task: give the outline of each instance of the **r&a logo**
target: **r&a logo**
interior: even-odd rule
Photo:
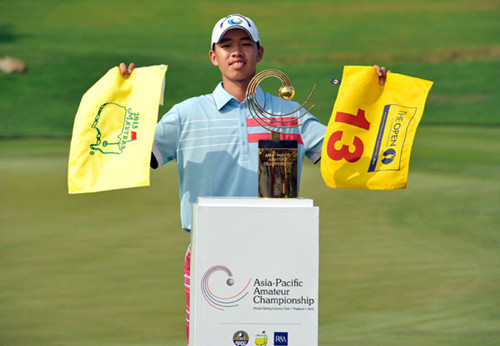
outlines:
[[[274,345],[277,346],[288,346],[288,333],[286,332],[275,332],[274,335]]]

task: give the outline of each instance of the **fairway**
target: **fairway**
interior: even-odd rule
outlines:
[[[499,129],[440,126],[425,126],[420,129],[413,150],[408,189],[400,191],[367,191],[333,190],[323,186],[318,166],[305,165],[300,195],[314,200],[320,211],[320,345],[495,345],[500,341],[500,322],[498,313],[500,281],[500,236],[498,232],[500,184]],[[190,238],[180,228],[176,170],[173,164],[152,172],[152,187],[76,196],[66,195],[67,141],[3,141],[0,152],[3,197],[0,202],[1,237],[0,268],[2,279],[0,283],[0,345],[184,345],[184,301],[182,274],[183,255]]]
[[[182,4],[171,1],[83,0],[68,2],[53,0],[0,0],[0,56],[9,55],[26,60],[29,72],[18,76],[0,73],[0,85],[4,86],[0,95],[1,115],[0,138],[46,137],[69,138],[75,113],[83,93],[111,68],[123,61],[133,61],[139,66],[167,64],[165,105],[159,109],[162,115],[174,104],[189,97],[212,92],[220,78],[220,72],[210,62],[208,56],[210,34],[215,22],[225,14],[241,13],[257,20],[265,52],[259,70],[275,68],[286,72],[297,91],[296,100],[303,102],[315,83],[317,88],[312,101],[315,105],[314,114],[324,123],[328,122],[338,88],[330,83],[332,78],[341,78],[343,65],[363,65],[384,64],[395,72],[434,81],[422,123],[443,124],[500,124],[498,115],[500,82],[500,4],[495,0],[382,0],[376,1],[316,0],[305,3],[285,1],[251,1],[232,4],[197,0]]]
[[[183,288],[183,259],[190,235],[181,230],[177,168],[173,163],[151,172],[151,187],[71,196],[67,193],[67,165],[73,121],[82,95],[111,68],[124,61],[142,66],[168,64],[164,105],[160,107],[159,117],[182,99],[212,92],[221,76],[208,59],[209,41],[213,24],[225,14],[240,13],[251,17],[258,25],[265,53],[257,71],[273,68],[285,71],[297,91],[296,100],[302,103],[316,83],[314,115],[327,124],[339,89],[330,80],[342,77],[343,65],[385,65],[397,73],[434,81],[413,146],[407,189],[396,191],[335,190],[325,187],[318,167],[305,160],[300,196],[312,199],[320,209],[320,271],[319,338],[321,346],[344,345],[500,345],[500,4],[498,0],[371,0],[251,1],[229,2],[225,1],[87,0],[0,0],[0,58],[9,55],[26,61],[27,73],[0,75],[0,346],[185,346],[185,294]],[[265,81],[263,89],[276,95],[279,84]]]

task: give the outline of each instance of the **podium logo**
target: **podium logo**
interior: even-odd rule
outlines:
[[[240,291],[236,293],[232,293],[235,282],[233,275],[230,269],[225,266],[219,265],[215,265],[206,271],[203,275],[201,285],[203,297],[209,305],[218,310],[222,311],[226,308],[232,308],[238,306],[240,301],[248,295],[248,288],[252,279],[249,279],[244,288]],[[219,274],[213,278],[214,283],[211,280],[212,275],[218,272],[222,272],[228,279],[224,281]]]
[[[249,341],[249,337],[247,333],[245,331],[239,330],[233,336],[233,341],[234,345],[239,346],[243,346],[247,345]]]
[[[257,335],[255,340],[255,344],[258,346],[267,346],[268,339],[267,335],[264,330],[262,333],[258,334]]]
[[[275,332],[274,335],[274,345],[277,346],[288,346],[288,333],[286,332]]]

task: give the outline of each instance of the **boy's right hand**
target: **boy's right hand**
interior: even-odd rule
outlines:
[[[135,64],[134,63],[130,63],[128,67],[127,67],[125,63],[121,62],[119,66],[120,67],[120,71],[122,75],[125,79],[128,78],[135,68]]]

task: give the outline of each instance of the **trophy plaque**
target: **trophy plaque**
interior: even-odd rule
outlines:
[[[256,74],[250,82],[246,91],[246,101],[251,115],[259,125],[270,132],[270,139],[262,139],[258,141],[259,155],[258,186],[258,198],[298,198],[298,141],[293,139],[287,139],[284,130],[300,126],[298,120],[309,112],[315,105],[306,110],[305,107],[315,90],[316,84],[309,96],[301,106],[292,112],[285,114],[273,114],[268,112],[259,104],[255,93],[260,83],[268,77],[274,77],[280,79],[282,84],[279,90],[279,96],[285,100],[292,100],[295,95],[295,91],[288,78],[284,73],[278,70],[270,69]]]

